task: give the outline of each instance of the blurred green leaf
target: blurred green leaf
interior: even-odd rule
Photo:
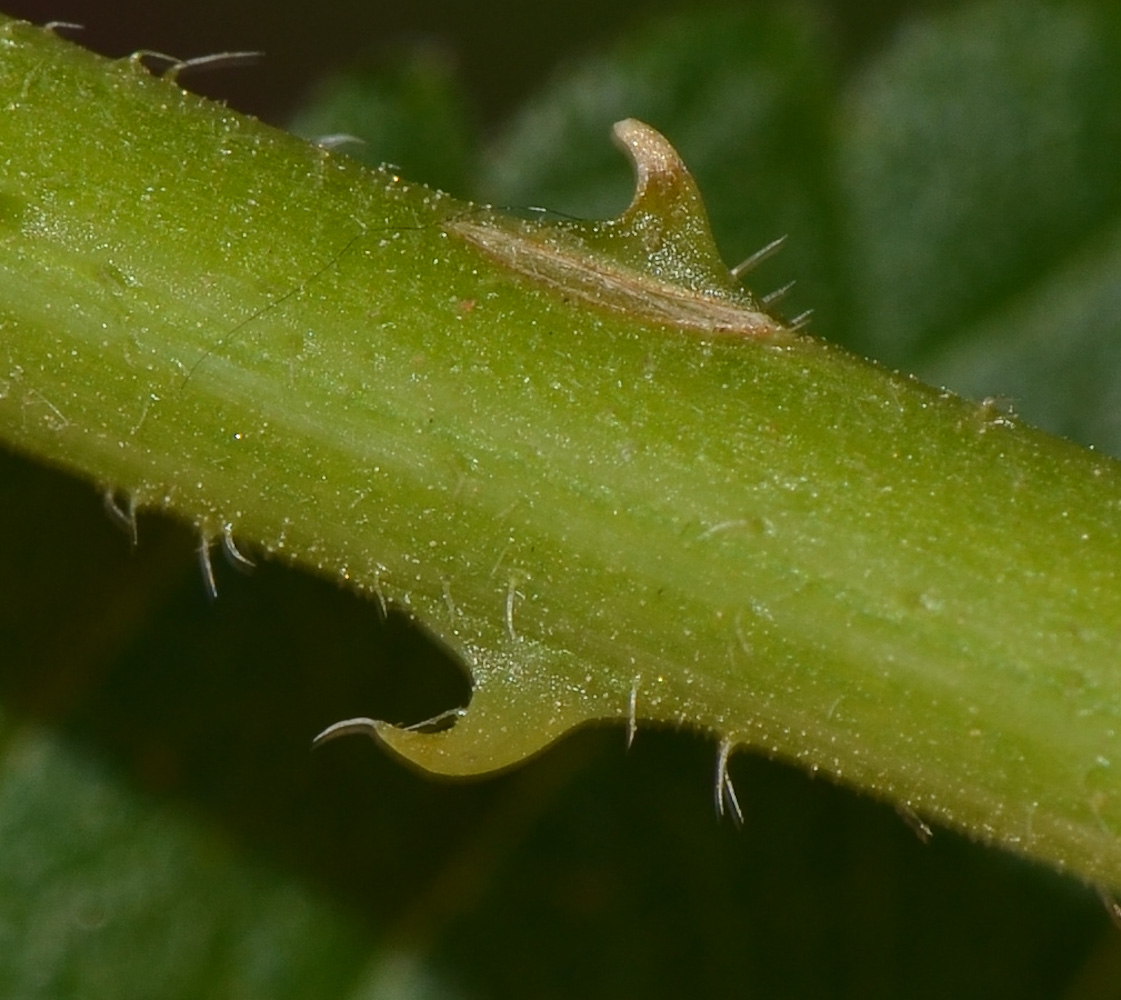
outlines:
[[[1029,2],[971,4],[946,17],[916,22],[901,33],[894,45],[852,82],[838,126],[840,176],[847,209],[846,246],[854,292],[853,327],[868,350],[892,363],[903,363],[976,336],[974,327],[1047,282],[1079,252],[1106,235],[1121,201],[1116,165],[1121,161],[1121,51],[1118,47],[1115,7]],[[1064,337],[1072,336],[1063,316]]]
[[[852,329],[860,348],[968,395],[1008,397],[1027,420],[1081,441],[1121,452],[1117,405],[1121,315],[1118,309],[1121,217],[1121,21],[1113,5],[1005,3],[967,6],[950,17],[915,24],[851,86],[839,127],[841,176],[850,213],[846,233],[854,306]]]
[[[41,729],[4,730],[0,788],[0,994],[15,998],[93,998],[237,996],[271,998],[319,995],[344,996],[369,959],[361,930],[332,904],[300,884],[234,852],[218,835],[197,829],[183,815],[123,788],[117,775]]]
[[[339,143],[353,157],[374,166],[390,163],[409,179],[462,196],[471,174],[477,141],[472,110],[459,81],[452,53],[432,42],[412,46],[381,60],[374,55],[321,81],[309,94],[289,123],[290,131],[309,140]]]

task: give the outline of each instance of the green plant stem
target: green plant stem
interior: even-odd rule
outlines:
[[[473,674],[473,701],[452,727],[436,734],[378,725],[377,734],[408,760],[442,773],[473,774],[513,764],[582,722],[609,719],[689,725],[832,775],[919,813],[1105,883],[1121,885],[1120,717],[1121,713],[1121,471],[1116,463],[1020,425],[996,408],[951,397],[773,325],[711,265],[711,242],[691,183],[667,154],[643,201],[641,176],[653,153],[636,152],[641,195],[624,218],[598,227],[511,222],[296,140],[185,93],[132,61],[106,62],[31,26],[1,22],[0,35],[0,438],[11,447],[90,478],[138,507],[162,508],[194,524],[207,542],[221,536],[338,578],[414,615],[462,657]],[[685,320],[678,307],[726,317],[710,326]]]

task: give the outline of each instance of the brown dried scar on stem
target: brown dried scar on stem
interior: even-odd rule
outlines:
[[[742,335],[769,341],[795,340],[798,334],[769,315],[751,295],[742,289],[719,256],[697,186],[677,152],[658,131],[630,118],[614,125],[614,137],[631,159],[636,173],[636,191],[630,207],[617,219],[601,222],[546,222],[512,219],[495,213],[463,215],[444,224],[447,230],[464,238],[517,273],[560,292],[604,308],[695,331]]]

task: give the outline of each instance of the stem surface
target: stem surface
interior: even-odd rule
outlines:
[[[0,45],[0,438],[13,448],[77,472],[147,508],[170,510],[211,540],[223,535],[344,581],[412,614],[465,660],[475,685],[470,706],[441,732],[372,727],[401,756],[432,771],[466,775],[510,766],[585,721],[609,719],[702,727],[728,747],[749,746],[830,774],[912,810],[1099,881],[1121,886],[1118,718],[1121,714],[1121,470],[1116,463],[1019,424],[998,409],[941,393],[790,330],[768,316],[718,262],[697,191],[667,142],[636,122],[619,128],[639,175],[635,202],[621,218],[598,224],[510,220],[314,147],[191,95],[132,61],[107,62],[25,23],[1,22]]]

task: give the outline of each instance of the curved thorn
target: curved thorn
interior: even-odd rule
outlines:
[[[347,133],[340,132],[319,136],[313,140],[314,145],[327,150],[334,150],[349,145],[365,145],[365,140],[357,136]]]
[[[721,819],[728,814],[737,828],[742,827],[745,818],[728,771],[729,758],[734,749],[734,742],[726,737],[720,743],[718,749],[716,773],[715,800],[717,814]]]
[[[216,53],[184,60],[156,50],[142,49],[133,52],[128,58],[133,62],[142,64],[152,73],[175,83],[181,72],[197,69],[219,69],[237,65],[251,65],[260,61],[264,54],[258,51],[240,51]]]
[[[209,599],[213,601],[217,599],[218,594],[211,556],[212,541],[206,535],[200,535],[200,539],[197,552],[204,585]]]
[[[232,524],[228,523],[223,526],[221,541],[223,554],[231,566],[245,573],[252,573],[256,568],[256,563],[241,553],[237,548],[232,535]]]
[[[181,73],[198,69],[207,70],[256,65],[262,60],[264,53],[260,51],[233,51],[209,54],[184,60],[177,60],[163,73],[163,77],[175,83]]]
[[[158,76],[166,72],[173,67],[181,64],[182,60],[168,54],[149,49],[139,49],[132,52],[128,57],[128,61],[142,66],[150,72]]]
[[[131,547],[135,549],[138,543],[138,535],[135,500],[129,496],[124,509],[118,504],[116,494],[111,488],[107,488],[103,495],[103,502],[106,513],[115,524],[129,535]]]
[[[316,736],[312,742],[312,749],[317,748],[325,743],[342,736],[357,734],[363,734],[376,739],[377,721],[372,719],[359,717],[341,721],[330,725]]]

